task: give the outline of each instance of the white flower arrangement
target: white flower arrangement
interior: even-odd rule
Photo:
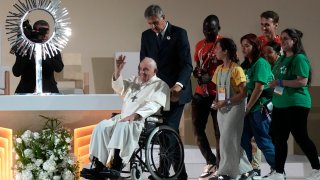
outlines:
[[[47,121],[44,128],[39,132],[32,132],[29,130],[27,130],[20,135],[16,135],[14,142],[14,147],[17,157],[15,168],[17,172],[16,173],[16,180],[60,180],[74,180],[79,179],[78,175],[79,167],[78,163],[70,153],[72,136],[70,132],[66,129],[60,126],[61,122],[55,118],[51,118],[43,116],[40,116],[48,120]]]

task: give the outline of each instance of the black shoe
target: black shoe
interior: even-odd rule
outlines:
[[[98,176],[101,178],[113,178],[115,179],[120,177],[120,172],[116,170],[107,168],[106,166],[105,168],[98,173]]]
[[[86,179],[96,179],[97,175],[97,173],[95,169],[91,169],[83,168],[80,172],[80,177],[82,177]]]
[[[88,179],[98,179],[98,174],[105,166],[97,159],[99,158],[93,157],[92,159],[92,163],[90,169],[86,168],[83,168],[80,172],[80,177],[82,177]],[[94,169],[93,167],[94,165]]]
[[[183,175],[179,175],[177,178],[177,180],[188,180],[188,178],[187,174]]]
[[[88,173],[93,172],[93,169],[83,168],[80,172],[80,174],[84,173]]]
[[[178,180],[188,180],[188,176],[186,174],[184,175],[183,176],[181,175],[176,178]],[[155,180],[155,178],[151,175],[149,175],[148,178],[150,180]]]
[[[114,151],[114,155],[110,165],[112,165],[108,168],[116,170],[120,172],[124,166],[123,162],[122,164],[122,159],[119,154],[120,154],[120,149],[115,149]]]
[[[242,176],[238,179],[241,180],[252,180],[254,176],[257,176],[257,173],[253,170],[250,171],[241,175]]]
[[[231,180],[231,177],[227,175],[217,175],[212,177],[208,180]]]
[[[254,169],[252,170],[256,172],[256,175],[254,176],[261,176],[261,169]]]
[[[149,175],[148,178],[150,180],[155,180],[155,178],[151,175]]]
[[[117,165],[111,164],[110,169],[111,169],[121,172],[122,170],[122,169],[127,165],[122,163]]]

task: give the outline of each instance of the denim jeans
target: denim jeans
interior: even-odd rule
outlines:
[[[267,116],[264,111],[254,111],[256,112],[251,112],[245,116],[244,125],[244,127],[241,140],[241,145],[246,152],[249,161],[251,162],[252,160],[252,150],[251,141],[252,137],[254,137],[257,145],[264,155],[267,162],[273,170],[275,167],[275,149],[271,138],[269,134],[270,121],[269,121]]]

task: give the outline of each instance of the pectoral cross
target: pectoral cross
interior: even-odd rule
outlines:
[[[137,98],[137,96],[135,94],[133,97],[131,97],[133,103]]]

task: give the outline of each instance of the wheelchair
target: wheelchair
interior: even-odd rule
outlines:
[[[132,180],[141,180],[144,172],[149,172],[154,179],[159,180],[173,179],[177,179],[183,168],[184,162],[184,149],[183,144],[178,133],[173,129],[165,124],[165,120],[160,116],[154,115],[146,118],[144,128],[141,133],[138,144],[138,148],[134,152],[129,162],[130,166],[130,170],[126,171],[122,170],[121,174],[126,173],[130,174],[130,176],[124,178],[128,178],[131,176]]]

